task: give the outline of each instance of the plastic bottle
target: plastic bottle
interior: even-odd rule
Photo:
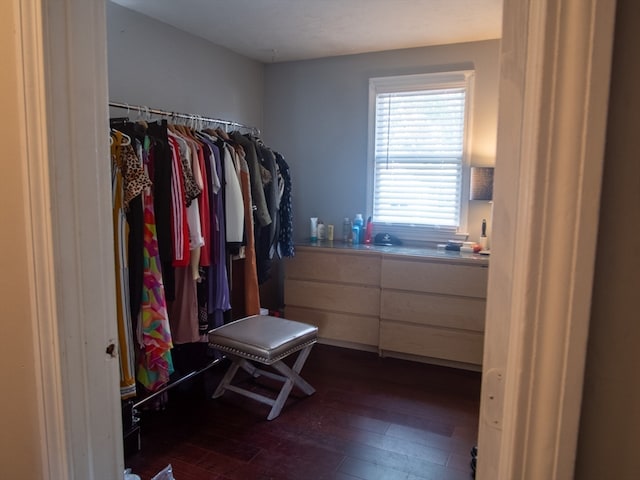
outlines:
[[[364,221],[362,213],[358,213],[355,217],[353,223],[354,229],[357,225],[358,229],[358,234],[356,237],[354,232],[354,238],[353,243],[358,244],[363,243],[364,237]]]
[[[371,244],[372,242],[372,234],[373,230],[372,217],[370,216],[367,221],[367,223],[365,229],[364,243],[367,244]]]
[[[487,250],[488,246],[488,239],[486,233],[486,229],[487,225],[486,223],[486,219],[482,219],[481,235],[479,239],[479,245],[481,246],[481,250]]]
[[[343,221],[343,241],[345,244],[348,243],[350,238],[352,234],[352,226],[351,221],[349,217],[345,217]]]
[[[354,245],[359,243],[360,233],[360,228],[359,226],[354,224],[352,228],[352,233],[353,243]]]

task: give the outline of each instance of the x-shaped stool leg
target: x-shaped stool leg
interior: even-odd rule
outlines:
[[[257,367],[245,358],[237,355],[227,355],[234,360],[213,395],[213,399],[223,395],[226,390],[230,390],[247,397],[272,406],[271,410],[267,418],[269,420],[276,418],[280,413],[286,401],[294,386],[296,386],[307,395],[311,395],[316,391],[309,383],[300,376],[300,372],[306,361],[313,345],[313,343],[300,350],[294,364],[291,368],[281,360],[269,365],[275,370],[280,373],[280,375]],[[281,389],[275,399],[259,394],[231,384],[231,382],[240,367],[256,378],[262,375],[283,382]]]

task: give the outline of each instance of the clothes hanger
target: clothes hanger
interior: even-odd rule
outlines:
[[[186,120],[182,118],[181,118],[176,115],[175,118],[173,126],[173,132],[177,134],[182,136],[186,136],[184,124],[180,122],[186,122]]]
[[[130,146],[131,144],[131,137],[128,136],[128,135],[121,132],[120,132],[122,136],[122,141],[120,142],[120,146]]]
[[[148,128],[147,118],[148,119],[150,119],[151,114],[150,113],[149,107],[145,106],[141,106],[138,115],[136,122],[137,123],[142,126],[145,130],[145,132]]]
[[[170,114],[170,121],[167,122],[167,127],[169,131],[170,131],[174,134],[179,135],[180,133],[177,128],[179,119],[175,113]]]
[[[228,126],[227,124],[224,124],[224,129],[220,127],[217,127],[215,131],[218,137],[226,141],[231,141],[231,139],[228,134],[226,130]]]
[[[126,134],[121,131],[114,128],[111,128],[111,133],[116,135],[119,134],[121,138],[117,146],[126,146],[131,145],[131,138]],[[113,139],[110,135],[110,141],[113,142]]]

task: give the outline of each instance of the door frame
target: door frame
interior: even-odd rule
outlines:
[[[593,273],[615,4],[606,0],[505,0],[501,53],[500,98],[494,220],[481,407],[479,479],[543,478],[571,478],[575,457]],[[62,2],[51,0],[14,0],[17,12],[16,27],[21,49],[18,56],[25,91],[22,100],[26,134],[23,160],[28,167],[30,239],[37,322],[41,330],[34,340],[39,373],[41,441],[44,479],[87,479],[120,478],[123,470],[123,460],[117,360],[104,352],[107,344],[116,343],[115,304],[109,170],[105,0]]]
[[[504,0],[492,255],[489,277],[479,441],[478,479],[573,479],[580,414],[593,281],[615,15],[615,1],[604,0]]]
[[[38,392],[42,478],[54,480],[71,479],[93,480],[122,478],[124,469],[118,359],[107,352],[107,346],[117,344],[110,170],[108,136],[106,21],[105,1],[13,0],[17,46],[17,73],[22,91],[18,92],[24,135],[20,138],[28,197],[25,213],[31,257],[28,265],[34,308],[33,324],[36,373],[35,383]]]

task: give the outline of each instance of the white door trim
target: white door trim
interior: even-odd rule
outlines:
[[[494,229],[487,313],[487,322],[479,449],[479,479],[572,479],[576,450],[592,289],[614,23],[615,2],[604,0],[506,0],[504,7]]]
[[[35,315],[34,323],[37,376],[36,380],[39,396],[43,474],[45,479],[122,479],[124,469],[119,389],[118,359],[106,353],[107,344],[116,342],[114,269],[107,112],[106,17],[104,0],[63,2],[51,0],[15,0],[17,15],[15,21],[20,47],[18,60],[24,93],[21,99],[25,116],[21,120],[24,127],[23,148],[29,194],[27,211],[31,249],[30,278]]]
[[[15,22],[18,42],[17,65],[22,66],[18,73],[19,101],[22,107],[22,115],[18,120],[22,134],[20,138],[22,160],[26,166],[24,182],[27,193],[24,200],[27,219],[27,238],[30,245],[28,263],[25,267],[29,273],[30,292],[32,307],[32,325],[36,373],[37,377],[35,383],[38,394],[40,444],[42,471],[50,478],[66,478],[69,467],[61,366],[61,345],[57,321],[57,310],[54,268],[55,258],[51,239],[53,235],[52,218],[45,213],[50,211],[51,198],[45,119],[46,112],[45,83],[43,68],[44,55],[42,38],[40,5],[36,2],[16,2],[16,15]]]

